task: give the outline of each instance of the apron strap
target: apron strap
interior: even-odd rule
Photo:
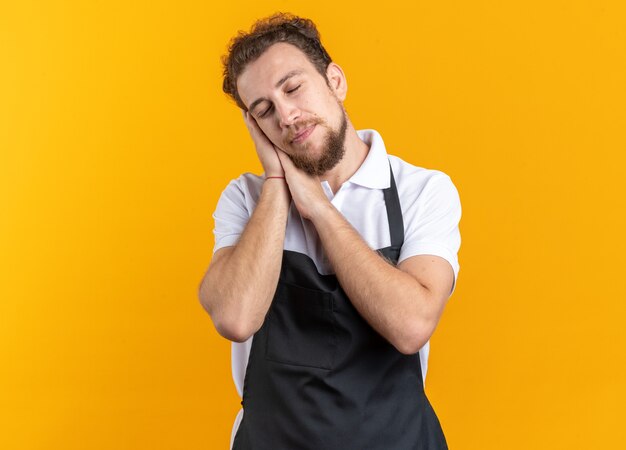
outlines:
[[[404,227],[401,207],[395,181],[391,167],[391,163],[389,163],[390,173],[390,187],[383,190],[390,232],[391,247],[401,248],[404,242]]]

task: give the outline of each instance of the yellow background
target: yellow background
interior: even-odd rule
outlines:
[[[232,34],[275,10],[292,11],[315,20],[331,57],[344,68],[350,86],[346,108],[357,128],[380,130],[389,151],[416,165],[442,170],[451,176],[463,202],[459,283],[434,336],[426,389],[453,450],[625,448],[626,354],[624,270],[626,111],[626,15],[622,1],[473,1],[382,3],[301,2],[114,1],[1,1],[0,14],[0,449],[169,449],[226,449],[239,401],[230,375],[230,343],[219,336],[197,299],[197,287],[213,253],[212,213],[221,190],[243,171],[261,172],[239,112],[221,91],[221,57]]]

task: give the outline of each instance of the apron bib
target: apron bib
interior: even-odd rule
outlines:
[[[419,354],[403,355],[368,324],[356,310],[334,276],[319,274],[313,260],[304,254],[285,250],[277,290],[263,325],[254,336],[244,380],[242,403],[244,413],[233,442],[233,450],[445,450],[447,446],[439,421],[424,392]],[[391,245],[376,251],[396,265],[404,239],[404,225],[395,181],[390,166],[391,186],[383,190],[390,230]]]

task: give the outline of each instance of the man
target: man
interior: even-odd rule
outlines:
[[[438,420],[424,392],[429,339],[455,286],[458,269],[460,202],[456,188],[445,173],[414,166],[387,154],[381,137],[375,130],[355,130],[343,106],[347,91],[346,76],[322,46],[313,22],[284,13],[257,22],[248,34],[241,33],[232,42],[224,62],[224,89],[240,107],[264,171],[263,177],[247,173],[232,181],[223,192],[214,215],[216,239],[213,260],[200,286],[200,299],[220,334],[233,342],[233,373],[243,406],[235,422],[230,446],[234,449],[373,449],[377,450],[442,449],[448,448]]]

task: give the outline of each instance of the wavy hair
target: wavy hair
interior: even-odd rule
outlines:
[[[252,26],[249,32],[239,31],[237,35],[231,39],[228,48],[228,53],[222,57],[223,71],[223,91],[233,99],[240,108],[247,110],[240,97],[237,90],[237,80],[248,64],[256,60],[273,44],[281,42],[288,43],[299,48],[329,84],[326,72],[328,66],[332,61],[329,55],[322,45],[319,33],[314,23],[309,19],[302,18],[289,13],[277,13],[271,16],[256,21]]]

